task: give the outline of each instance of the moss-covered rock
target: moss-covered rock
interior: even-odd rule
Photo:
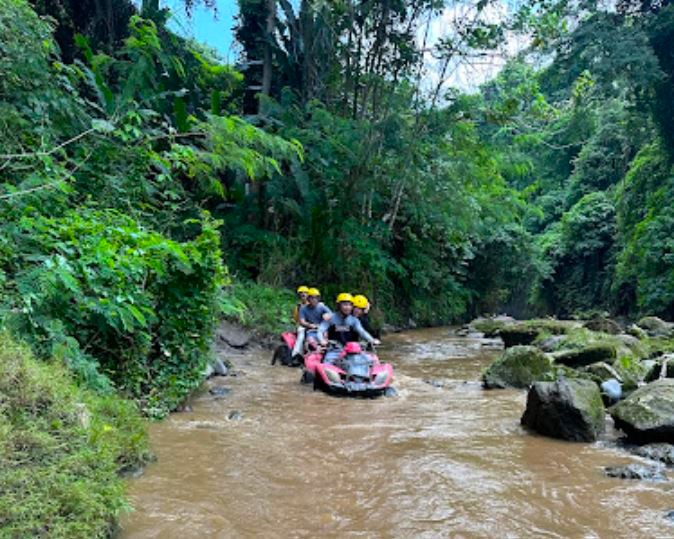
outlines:
[[[521,419],[523,425],[541,434],[552,437],[572,441],[581,441],[588,442],[595,441],[604,430],[605,420],[605,411],[600,392],[596,384],[588,380],[562,378],[554,382],[535,382],[529,390],[526,409]]]
[[[622,327],[615,321],[609,318],[599,316],[587,321],[584,325],[585,328],[595,332],[600,332],[615,335],[622,333]]]
[[[515,388],[527,388],[533,381],[546,379],[552,371],[551,363],[548,357],[536,347],[528,346],[516,346],[505,350],[501,357],[489,366],[483,374],[483,384],[486,389]]]
[[[496,319],[492,318],[479,318],[472,321],[468,326],[469,329],[478,332],[483,333],[485,337],[490,338],[497,337],[501,329],[511,322],[509,319],[503,318]]]
[[[622,383],[622,378],[616,369],[608,363],[602,361],[588,365],[583,370],[592,376],[593,379],[598,383],[600,383],[610,379],[614,379],[621,383]]]
[[[674,324],[665,321],[660,318],[653,316],[647,316],[640,319],[636,324],[640,328],[644,330],[649,336],[656,337],[666,337],[671,336],[674,328]]]
[[[644,330],[635,324],[632,324],[625,329],[625,333],[634,337],[641,340],[647,339],[648,335],[645,330]]]
[[[575,368],[587,366],[593,363],[609,360],[614,360],[617,355],[616,347],[608,343],[594,343],[577,350],[568,350],[555,353],[554,358],[555,363]]]
[[[647,382],[651,382],[661,378],[674,378],[674,354],[666,354],[656,357],[655,359],[642,362],[646,371],[643,379]]]
[[[538,328],[523,324],[518,324],[501,328],[499,335],[503,341],[506,348],[509,348],[515,346],[528,345],[534,342],[541,332]]]
[[[636,389],[645,378],[649,372],[648,366],[636,358],[628,356],[621,356],[613,362],[612,366],[620,376],[622,380],[623,388],[626,392],[630,392]]]
[[[628,397],[614,406],[609,410],[617,428],[622,429],[629,438],[637,443],[656,442],[663,442],[670,443],[674,442],[674,379],[661,379],[637,389]]]

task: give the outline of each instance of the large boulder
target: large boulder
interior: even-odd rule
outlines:
[[[605,410],[599,390],[596,384],[589,380],[561,378],[555,382],[535,382],[528,393],[526,409],[521,419],[523,425],[539,433],[550,437],[573,441],[591,442],[596,440],[599,435],[604,431],[605,419]]]
[[[488,389],[503,388],[526,388],[535,381],[545,379],[551,372],[551,363],[548,357],[536,347],[530,346],[516,346],[505,350],[501,357],[489,366],[483,375],[483,386]]]
[[[615,405],[609,410],[617,428],[622,429],[629,438],[637,443],[658,442],[674,443],[674,379],[662,379],[639,388],[624,400]]]
[[[227,321],[223,321],[218,328],[216,332],[217,339],[233,348],[246,348],[252,339],[252,333],[234,324]]]
[[[561,351],[553,355],[555,363],[575,368],[587,366],[597,362],[616,359],[617,354],[616,349],[613,345],[606,343],[589,344],[582,349]]]
[[[622,333],[622,329],[620,325],[615,321],[609,318],[603,317],[595,317],[585,323],[584,327],[592,331],[605,333],[613,335],[617,335]]]
[[[640,328],[646,332],[650,337],[666,337],[671,335],[674,324],[665,321],[655,316],[647,316],[640,319],[636,324]]]

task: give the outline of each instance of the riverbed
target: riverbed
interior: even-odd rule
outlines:
[[[134,512],[124,517],[119,539],[288,538],[342,537],[347,538],[506,538],[535,537],[558,538],[674,538],[674,523],[664,517],[674,506],[674,491],[669,483],[654,483],[606,478],[602,467],[641,460],[615,447],[616,432],[610,429],[604,440],[590,445],[561,442],[526,433],[519,424],[527,393],[513,390],[483,391],[479,382],[480,372],[499,352],[494,341],[456,336],[449,328],[405,332],[387,337],[379,357],[394,364],[398,397],[369,400],[334,398],[299,384],[300,370],[270,365],[269,351],[238,353],[228,350],[221,353],[234,364],[239,375],[216,380],[231,391],[217,399],[205,391],[191,399],[192,412],[173,414],[168,420],[151,425],[151,442],[158,459],[140,478],[130,480],[130,494]]]

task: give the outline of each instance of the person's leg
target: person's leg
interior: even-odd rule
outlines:
[[[303,347],[305,338],[306,329],[300,325],[297,329],[297,337],[296,342],[292,351],[292,356],[301,355],[303,351]]]
[[[316,330],[310,330],[306,332],[306,336],[307,348],[312,351],[318,349],[318,334]]]

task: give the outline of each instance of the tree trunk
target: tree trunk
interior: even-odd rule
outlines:
[[[272,72],[273,68],[272,63],[272,43],[275,26],[276,4],[276,0],[267,0],[266,39],[264,50],[262,86],[261,93],[266,96],[270,95],[272,79]]]

